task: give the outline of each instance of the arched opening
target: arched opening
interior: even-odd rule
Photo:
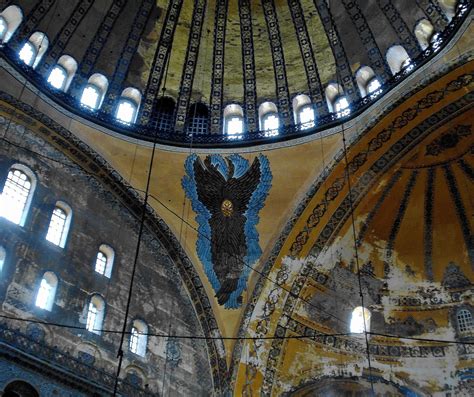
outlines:
[[[315,112],[311,100],[308,95],[301,94],[294,97],[293,102],[294,115],[295,123],[300,125],[300,129],[303,130],[315,127]]]
[[[99,73],[94,73],[88,80],[88,82],[83,91],[81,98],[81,103],[82,105],[94,110],[99,109],[102,104],[104,98],[108,88],[108,79],[103,75]]]
[[[72,210],[69,205],[61,201],[58,201],[52,213],[48,230],[46,237],[46,240],[64,249],[67,238],[71,221],[72,215]]]
[[[335,113],[338,118],[346,116],[350,114],[350,105],[348,100],[344,93],[342,87],[338,84],[334,83],[330,83],[326,88],[325,92],[329,110],[334,113]]]
[[[39,394],[33,386],[26,382],[17,380],[8,384],[5,388],[3,393],[3,397],[39,397]]]
[[[91,332],[100,335],[102,330],[103,322],[105,311],[105,301],[100,295],[96,294],[90,298],[87,313],[86,329]]]
[[[276,105],[272,102],[267,101],[263,103],[259,106],[259,112],[260,130],[264,131],[265,136],[269,137],[278,135],[279,133],[280,122]]]
[[[207,106],[200,102],[191,105],[188,112],[187,125],[187,133],[195,135],[204,135],[209,133],[209,112]]]
[[[23,19],[23,13],[20,7],[15,5],[11,5],[4,9],[0,15],[0,42],[5,43],[9,41],[21,23]]]
[[[117,106],[116,116],[117,120],[125,124],[133,124],[136,120],[138,109],[140,105],[141,101],[141,95],[140,91],[135,88],[129,87],[123,90]]]
[[[27,167],[21,164],[15,164],[10,169],[0,197],[0,215],[12,222],[21,226],[24,226],[36,185],[36,179],[32,171]]]
[[[96,272],[109,278],[111,277],[115,254],[113,248],[106,244],[102,244],[99,248],[96,258],[95,267]]]
[[[472,314],[468,309],[459,309],[456,314],[459,332],[463,334],[467,333],[471,333],[474,329],[474,323],[473,319]]]
[[[223,113],[224,121],[224,134],[231,136],[243,134],[244,130],[244,123],[243,110],[241,106],[237,104],[231,104],[226,106]]]
[[[74,58],[68,55],[62,55],[59,59],[57,64],[52,69],[48,78],[50,85],[57,89],[65,92],[67,91],[74,76],[77,70],[78,65]]]
[[[431,22],[426,19],[422,19],[416,24],[415,29],[415,35],[422,49],[426,49],[430,44],[435,34],[435,30]]]
[[[35,305],[39,308],[44,310],[51,311],[53,307],[55,297],[58,283],[58,279],[56,275],[52,272],[47,271],[43,276],[40,283],[36,299]]]
[[[391,47],[387,50],[386,57],[387,62],[393,75],[397,74],[403,69],[410,71],[413,67],[411,60],[407,52],[401,45],[396,45]]]
[[[438,3],[444,12],[448,19],[449,20],[451,20],[454,16],[455,15],[458,1],[456,0],[438,0]]]
[[[170,97],[160,97],[157,101],[155,113],[154,117],[156,128],[157,129],[162,132],[172,132],[174,128],[174,119],[175,109],[176,105],[174,99]]]
[[[40,32],[34,32],[30,37],[27,42],[25,42],[23,46],[19,52],[19,57],[26,65],[31,67],[36,68],[46,51],[49,45],[49,41],[47,37],[44,33]]]
[[[352,313],[350,325],[350,333],[362,333],[370,331],[370,322],[371,314],[369,310],[365,308],[360,306],[355,308]]]
[[[131,352],[140,356],[144,357],[146,353],[148,327],[146,323],[141,320],[137,319],[134,320],[132,325],[130,337],[129,346]]]
[[[360,92],[362,97],[366,97],[368,94],[373,99],[381,93],[381,84],[372,68],[368,66],[363,66],[357,71],[356,76],[356,80]]]

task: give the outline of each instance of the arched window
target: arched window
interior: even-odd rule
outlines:
[[[4,390],[2,395],[5,397],[38,397],[40,396],[33,386],[23,381],[15,380],[7,385]]]
[[[89,302],[87,316],[86,329],[91,332],[97,334],[101,334],[103,322],[105,311],[105,301],[100,295],[96,294],[91,297]]]
[[[34,68],[38,65],[41,59],[45,53],[49,45],[49,41],[47,37],[44,33],[40,32],[34,32],[20,50],[19,57],[25,64]]]
[[[206,134],[209,132],[209,114],[208,109],[206,105],[202,103],[197,103],[190,106],[188,113],[188,118],[187,133],[190,134],[199,134],[197,135]]]
[[[146,353],[147,344],[147,340],[148,326],[144,321],[140,320],[134,320],[131,330],[129,346],[130,351],[140,356],[144,357]]]
[[[369,332],[370,330],[370,319],[371,315],[369,310],[363,307],[357,307],[353,310],[350,325],[350,333],[362,333],[366,331]]]
[[[430,21],[426,19],[422,19],[416,24],[415,29],[415,35],[422,49],[426,49],[429,45],[435,33],[434,28]]]
[[[15,32],[18,27],[21,23],[23,19],[23,15],[22,11],[19,7],[15,5],[11,5],[4,10],[0,15],[0,42],[4,43],[8,42]]]
[[[356,80],[360,92],[362,97],[369,95],[373,99],[382,91],[378,89],[382,86],[380,82],[375,75],[375,73],[371,67],[367,66],[363,66],[357,71],[356,76]]]
[[[67,91],[72,80],[77,70],[77,63],[74,58],[68,55],[64,55],[59,58],[58,62],[51,71],[51,72],[48,78],[48,81],[53,87],[62,91]]]
[[[0,216],[4,217],[12,222],[21,226],[25,224],[26,219],[36,184],[36,179],[30,169],[20,164],[16,164],[10,168],[0,199]]]
[[[4,265],[6,257],[6,252],[3,246],[0,246],[0,273],[2,272]]]
[[[175,109],[176,105],[174,99],[169,97],[160,97],[157,102],[155,113],[153,117],[155,121],[156,129],[163,132],[172,132],[174,127],[174,117]]]
[[[88,80],[88,82],[83,91],[81,98],[81,104],[94,110],[98,109],[101,106],[107,90],[108,88],[108,79],[103,75],[99,73],[94,73]]]
[[[96,272],[109,278],[111,277],[114,259],[114,250],[109,246],[103,243],[99,248],[96,259],[95,266],[95,270]]]
[[[56,204],[52,214],[47,234],[46,239],[52,243],[62,248],[64,248],[66,242],[71,220],[72,215],[72,211],[70,207],[64,202],[58,201]]]
[[[346,97],[342,88],[339,84],[334,83],[330,83],[326,88],[325,92],[326,94],[326,98],[328,105],[328,107],[334,114],[335,112],[338,118],[346,116],[350,113],[350,105]]]
[[[279,129],[280,123],[278,114],[278,110],[275,104],[271,102],[263,102],[259,107],[259,112],[260,128],[264,133],[266,137],[275,136],[279,134]]]
[[[438,0],[438,2],[440,6],[449,20],[451,20],[455,14],[456,12],[456,8],[458,1],[456,0]]]
[[[465,332],[469,332],[473,330],[474,330],[474,324],[471,312],[469,310],[465,309],[461,309],[457,311],[457,319],[459,332],[463,333]]]
[[[244,131],[244,125],[243,110],[241,106],[237,104],[231,104],[226,106],[223,113],[224,121],[224,134],[229,135],[229,136],[242,134]]]
[[[141,92],[134,88],[131,87],[124,89],[119,100],[117,108],[116,115],[117,120],[125,124],[132,124],[135,122],[141,100]]]
[[[301,130],[309,129],[315,126],[315,112],[309,96],[302,94],[296,96],[293,100],[293,105],[295,122],[300,125]]]
[[[57,276],[52,272],[45,272],[39,286],[39,287],[36,299],[36,306],[42,309],[46,310],[51,311],[53,306],[56,292],[57,288],[58,280]]]
[[[394,75],[401,71],[403,69],[410,70],[414,67],[411,63],[411,59],[406,51],[401,45],[396,45],[389,48],[386,54],[386,59],[391,71]]]

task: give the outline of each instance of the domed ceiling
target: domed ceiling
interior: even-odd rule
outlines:
[[[284,126],[294,125],[293,100],[297,94],[306,94],[315,106],[319,117],[329,113],[324,90],[330,82],[339,82],[352,103],[361,97],[355,74],[363,66],[370,66],[382,84],[393,76],[386,58],[387,49],[398,44],[403,45],[412,60],[422,55],[422,47],[415,36],[415,27],[422,18],[429,21],[436,32],[442,32],[449,24],[446,1],[418,0],[369,0],[365,1],[287,0],[238,1],[234,0],[104,0],[100,1],[84,0],[65,1],[43,0],[23,0],[19,2],[26,19],[8,45],[15,50],[33,32],[38,30],[46,33],[51,46],[36,71],[45,76],[63,53],[77,60],[79,67],[68,92],[77,98],[92,73],[103,73],[110,81],[103,107],[104,113],[115,114],[114,102],[126,87],[137,87],[143,95],[137,122],[145,127],[157,111],[157,101],[162,94],[174,99],[176,106],[174,118],[176,132],[182,132],[192,104],[199,101],[209,108],[210,133],[219,134],[222,130],[222,114],[226,105],[236,103],[242,105],[247,131],[258,131],[258,108],[263,101],[275,102]]]

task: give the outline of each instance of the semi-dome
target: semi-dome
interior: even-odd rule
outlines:
[[[361,2],[314,0],[289,1],[177,0],[167,2],[158,0],[102,1],[25,1],[2,9],[2,50],[12,63],[60,104],[76,113],[128,135],[180,145],[194,144],[212,146],[253,144],[311,134],[356,116],[380,98],[449,42],[466,13],[468,1],[396,1],[374,0]],[[261,104],[268,104],[276,110],[273,126],[264,126]],[[242,118],[228,133],[226,115]],[[235,114],[225,113],[229,106],[242,109]]]

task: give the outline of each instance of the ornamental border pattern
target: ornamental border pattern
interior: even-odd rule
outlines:
[[[172,0],[169,4],[161,32],[147,84],[143,97],[143,105],[140,111],[140,125],[146,125],[153,112],[166,65],[171,49],[172,40],[179,18],[183,1],[181,0]]]
[[[195,0],[194,5],[185,60],[184,63],[177,104],[175,122],[175,128],[177,132],[184,132],[186,121],[186,114],[188,110],[188,106],[191,99],[192,90],[198,58],[202,32],[207,6],[207,0]]]
[[[43,113],[1,91],[0,92],[0,100],[14,108],[14,110],[0,103],[0,110],[17,118],[31,127],[38,123],[37,132],[67,156],[74,159],[74,162],[88,172],[96,176],[102,183],[105,188],[110,190],[127,209],[137,218],[143,209],[142,198],[108,163],[89,146],[80,140],[69,131]],[[216,391],[224,392],[227,388],[228,381],[226,376],[227,368],[225,353],[221,356],[220,351],[225,351],[225,347],[221,341],[214,339],[221,335],[207,295],[192,262],[186,254],[173,233],[148,203],[145,225],[163,245],[174,264],[175,263],[182,280],[188,291],[204,334],[211,339],[206,339],[210,366]],[[220,346],[216,345],[220,342]]]

